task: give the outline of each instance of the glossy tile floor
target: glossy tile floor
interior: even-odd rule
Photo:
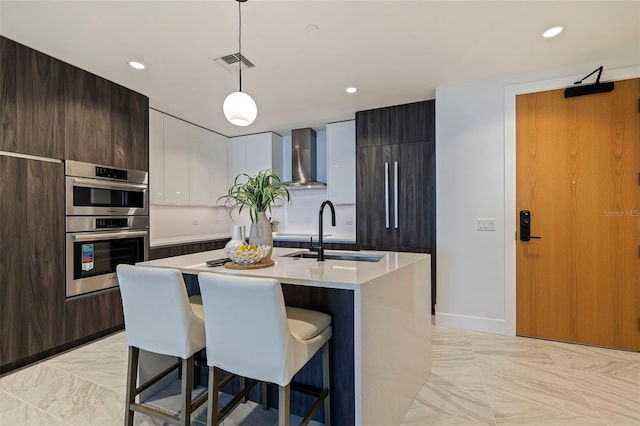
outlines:
[[[433,371],[401,425],[640,425],[640,353],[636,353],[522,338],[517,338],[433,327]],[[123,424],[127,351],[125,333],[121,332],[0,378],[0,426],[56,426],[60,425],[107,426]],[[254,404],[249,403],[241,406],[226,419],[223,425],[274,425],[277,421],[277,411],[272,409],[266,412]],[[173,385],[158,393],[153,404],[173,412],[178,410],[177,387]],[[201,426],[207,421],[204,406],[193,417],[192,425]],[[163,424],[136,413],[136,425],[142,426]]]

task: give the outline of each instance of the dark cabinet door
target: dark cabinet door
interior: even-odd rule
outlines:
[[[124,322],[123,311],[120,290],[116,289],[104,291],[75,298],[69,299],[64,303],[64,314],[65,322],[64,327],[65,341],[69,343],[99,333],[103,334],[110,329],[122,328]]]
[[[358,150],[357,169],[357,243],[363,249],[370,249],[425,252],[432,248],[435,242],[434,236],[435,224],[435,198],[434,159],[429,144],[425,142],[401,144],[362,148]]]
[[[111,117],[111,85],[108,81],[68,64],[65,64],[64,83],[65,103],[66,159],[99,164],[111,165],[113,157],[113,151]]]
[[[62,164],[4,156],[0,156],[0,277],[0,362],[3,366],[63,344],[64,298],[64,172]]]
[[[119,167],[147,171],[149,166],[148,139],[148,123],[149,117],[148,98],[124,87],[113,84],[111,94],[111,122],[114,154],[113,165]]]
[[[11,151],[51,158],[62,159],[64,155],[64,124],[63,83],[64,63],[56,59],[22,45],[16,43],[16,138],[15,147]]]
[[[17,151],[16,124],[17,117],[16,104],[16,92],[17,88],[16,77],[16,43],[12,41],[0,36],[0,150],[9,151]]]
[[[386,145],[402,143],[410,143],[435,140],[435,100],[425,101],[356,112],[356,121],[357,147]]]
[[[393,147],[388,145],[382,146],[371,146],[358,149],[357,154],[356,172],[357,176],[356,190],[357,198],[356,210],[357,222],[357,244],[361,249],[395,250],[398,242],[398,233],[393,230],[393,197],[392,178],[393,170],[392,155]]]
[[[434,248],[435,244],[435,158],[433,149],[428,142],[415,143],[396,145],[393,154],[394,170],[397,162],[397,176],[393,175],[394,191],[398,191],[398,204],[397,211],[398,223],[397,248],[401,251],[426,251]],[[394,227],[396,215],[394,211]]]

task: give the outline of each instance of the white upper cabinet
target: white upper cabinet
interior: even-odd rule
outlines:
[[[227,176],[228,172],[228,166],[227,162],[228,152],[227,154],[228,146],[227,144],[228,138],[216,133],[212,133],[210,149],[210,205],[216,205],[219,197],[227,193],[228,187],[228,180]]]
[[[164,188],[164,114],[150,108],[149,113],[149,191],[151,203],[165,203]]]
[[[164,161],[165,203],[170,204],[189,204],[189,167],[190,145],[193,134],[190,130],[191,125],[186,122],[167,115],[164,116]]]
[[[219,196],[227,192],[227,138],[214,132],[150,109],[150,142],[150,202],[154,204],[201,205],[215,205]]]
[[[265,169],[270,169],[282,179],[282,137],[272,132],[229,138],[228,165],[229,165],[228,176],[229,185],[233,184],[236,176],[241,173],[245,173],[252,176]]]
[[[190,135],[189,148],[190,152],[189,163],[189,204],[194,205],[209,205],[211,197],[210,190],[210,170],[211,132],[196,126],[190,126],[189,131]]]
[[[327,198],[335,204],[356,204],[356,171],[355,120],[350,120],[341,122],[327,124],[326,129],[326,151],[327,173]]]

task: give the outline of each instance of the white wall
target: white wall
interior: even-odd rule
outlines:
[[[605,60],[535,73],[436,89],[436,180],[437,208],[437,278],[436,323],[444,326],[505,334],[515,334],[515,122],[515,94],[545,90],[567,86],[599,66],[604,64],[603,80],[629,78],[629,68],[622,72],[616,70],[623,67],[636,66],[640,61],[637,53],[628,57]],[[476,231],[476,218],[496,218],[496,232]]]

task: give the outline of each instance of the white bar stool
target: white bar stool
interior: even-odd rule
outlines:
[[[172,424],[187,426],[191,424],[191,413],[208,400],[206,393],[193,402],[191,400],[194,370],[194,354],[205,347],[205,332],[202,305],[190,304],[182,275],[178,270],[136,266],[121,264],[116,267],[122,298],[126,332],[129,349],[125,421],[125,425],[133,426],[134,412],[140,412]],[[181,409],[181,416],[172,415],[134,401],[136,396],[173,371],[182,364]],[[182,359],[137,388],[139,349]]]
[[[198,276],[204,309],[207,346],[207,362],[209,370],[208,426],[218,425],[227,413],[221,413],[216,410],[218,397],[218,374],[220,369],[260,381],[277,384],[279,388],[279,426],[290,426],[290,394],[292,377],[322,348],[323,389],[310,392],[308,388],[299,390],[316,395],[317,399],[300,424],[307,424],[317,409],[324,403],[325,424],[330,425],[330,367],[329,344],[332,334],[331,317],[324,313],[299,308],[285,307],[281,285],[277,280],[271,279],[235,276],[202,272]]]

